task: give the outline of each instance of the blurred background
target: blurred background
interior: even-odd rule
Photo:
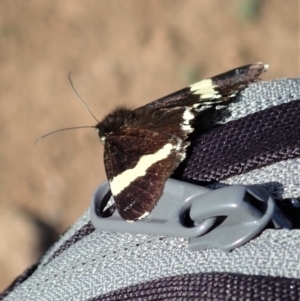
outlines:
[[[103,163],[103,148],[94,130],[88,129],[59,133],[43,140],[34,146],[35,139],[48,132],[59,128],[84,125],[95,125],[94,121],[77,99],[68,81],[68,74],[71,70],[74,86],[96,116],[101,119],[117,105],[124,104],[135,106],[144,104],[181,88],[202,78],[214,75],[244,64],[260,61],[270,64],[270,69],[263,79],[299,76],[299,0],[280,1],[274,0],[151,0],[145,1],[121,0],[43,0],[1,0],[0,5],[0,230],[0,291],[27,267],[36,261],[55,239],[69,227],[88,208],[91,196],[97,185],[105,179]]]

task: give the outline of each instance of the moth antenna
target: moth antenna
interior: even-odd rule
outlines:
[[[98,120],[95,116],[91,111],[87,105],[80,96],[76,90],[71,79],[71,73],[73,72],[71,72],[68,74],[68,78],[71,86],[74,92],[78,98],[85,108],[96,121],[98,124],[99,122]]]
[[[35,140],[34,145],[36,145],[39,141],[48,136],[58,132],[70,130],[86,128],[97,128],[94,126],[80,126],[76,127],[64,128],[56,130],[55,130],[41,136],[37,139]]]

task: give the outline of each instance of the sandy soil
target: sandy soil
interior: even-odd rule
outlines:
[[[200,79],[246,63],[261,61],[269,63],[271,67],[264,79],[299,76],[299,12],[297,0],[281,1],[273,0],[261,1],[260,11],[251,18],[242,13],[241,1],[208,0],[152,0],[144,1],[92,0],[86,1],[72,0],[26,0],[1,0],[0,5],[0,168],[0,290],[5,287],[30,264],[35,262],[55,235],[55,231],[62,233],[88,208],[91,195],[98,184],[105,179],[102,157],[104,151],[94,130],[81,130],[57,134],[42,141],[34,148],[34,140],[41,135],[57,128],[82,125],[94,125],[95,122],[78,101],[68,82],[68,72],[73,71],[72,76],[75,87],[99,120],[118,104],[141,105]],[[244,7],[252,1],[244,1]]]

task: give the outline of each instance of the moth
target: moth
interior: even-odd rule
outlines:
[[[146,217],[153,209],[162,195],[165,183],[186,156],[186,152],[189,145],[188,137],[194,130],[194,121],[201,106],[227,102],[234,97],[243,89],[251,83],[259,80],[259,76],[269,68],[261,62],[240,67],[210,78],[202,80],[187,87],[134,110],[123,107],[118,108],[107,116],[95,126],[101,141],[104,145],[104,164],[111,191],[117,210],[121,217],[127,221],[134,221]]]
[[[255,63],[236,68],[216,76],[199,81],[185,88],[136,109],[131,109],[124,107],[119,107],[94,126],[75,127],[57,130],[42,136],[38,140],[58,131],[88,127],[96,128],[101,142],[104,144],[104,164],[112,195],[118,212],[123,219],[130,222],[146,217],[153,209],[162,195],[165,184],[167,180],[186,156],[187,149],[190,143],[188,139],[196,126],[194,122],[201,106],[224,103],[233,98],[242,90],[250,84],[259,80],[260,75],[268,69],[268,65],[261,63]],[[95,119],[97,120],[77,93],[70,79],[71,85],[83,104]]]

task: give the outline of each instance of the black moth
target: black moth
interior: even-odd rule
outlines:
[[[187,148],[189,144],[187,138],[193,130],[193,121],[198,112],[199,107],[203,105],[220,103],[226,102],[251,83],[259,80],[260,75],[269,67],[261,63],[256,63],[243,66],[213,77],[202,80],[190,86],[134,110],[123,108],[119,108],[112,112],[96,125],[100,139],[104,145],[104,164],[111,191],[115,201],[116,207],[121,217],[127,221],[135,221],[148,215],[156,205],[162,194],[166,180],[171,176],[174,171],[185,158]]]

